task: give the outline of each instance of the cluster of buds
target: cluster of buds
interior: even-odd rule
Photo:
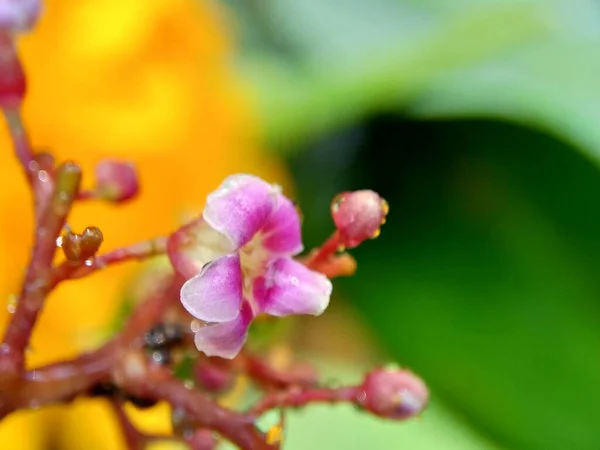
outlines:
[[[259,420],[266,411],[303,407],[316,402],[347,402],[383,419],[404,420],[420,415],[428,403],[428,390],[421,380],[407,369],[375,368],[357,385],[332,388],[321,382],[318,372],[308,364],[293,363],[283,367],[275,365],[268,355],[250,351],[246,343],[252,323],[260,316],[266,321],[293,315],[319,316],[325,312],[331,300],[332,278],[354,274],[357,264],[347,251],[380,234],[389,206],[376,192],[366,190],[342,193],[333,200],[331,210],[335,231],[322,245],[302,255],[301,221],[296,206],[279,188],[251,174],[230,175],[207,199],[201,215],[170,234],[100,254],[104,236],[100,229],[91,225],[79,233],[70,229],[67,221],[74,203],[95,200],[122,203],[136,196],[140,187],[133,164],[109,160],[98,163],[95,188],[88,190],[81,189],[81,167],[75,162],[56,163],[48,153],[35,153],[31,148],[18,112],[25,90],[25,78],[14,47],[14,35],[31,27],[40,12],[39,3],[33,0],[0,0],[0,104],[7,120],[16,155],[26,175],[35,200],[36,235],[32,255],[18,300],[0,347],[0,419],[17,410],[70,401],[79,396],[101,396],[109,399],[131,448],[138,449],[157,439],[178,439],[193,449],[213,449],[224,439],[246,450],[280,449],[283,437],[283,422],[265,430],[259,427]],[[29,370],[25,361],[26,350],[39,315],[53,290],[60,284],[127,261],[148,259],[166,254],[171,268],[151,277],[151,288],[142,291],[122,330],[96,351]],[[161,401],[168,402],[172,407],[173,435],[153,436],[135,429],[122,406],[126,401],[145,409]],[[224,408],[220,400],[235,390],[240,379],[249,380],[259,399],[246,410]],[[65,260],[56,262],[57,247],[61,248]]]

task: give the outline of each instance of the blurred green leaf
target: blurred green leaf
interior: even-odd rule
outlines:
[[[289,414],[285,446],[285,450],[303,450],[307,449],[322,450],[328,449],[361,450],[368,449],[379,450],[395,448],[404,448],[412,450],[497,450],[501,448],[490,443],[475,433],[440,405],[433,403],[423,418],[403,423],[399,423],[377,419],[348,406],[317,406]]]
[[[600,60],[596,57],[600,42],[600,6],[593,0],[422,0],[334,0],[326,2],[315,0],[250,0],[246,2],[228,2],[236,6],[243,25],[241,67],[257,91],[256,100],[262,114],[265,133],[271,145],[280,151],[289,152],[299,148],[298,144],[356,122],[377,111],[405,110],[420,117],[492,116],[534,125],[560,134],[596,156],[600,155],[600,110],[597,106],[600,102]]]
[[[435,124],[409,123],[393,118],[371,122],[356,145],[361,149],[353,163],[335,172],[333,165],[303,164],[301,156],[291,162],[299,185],[300,203],[311,211],[318,198],[310,195],[321,188],[323,196],[331,197],[337,190],[369,187],[378,190],[390,202],[391,212],[380,238],[354,251],[360,267],[356,276],[336,283],[366,320],[395,359],[417,370],[447,404],[508,448],[532,450],[600,449],[597,406],[600,401],[600,277],[600,239],[600,211],[596,193],[600,191],[600,177],[595,167],[569,147],[545,135],[507,125],[479,122]],[[340,174],[343,186],[332,186],[316,180],[337,180]],[[316,221],[308,236],[326,233]],[[319,149],[320,155],[327,154],[326,146]]]

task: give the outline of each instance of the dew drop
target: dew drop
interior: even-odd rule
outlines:
[[[195,333],[200,330],[201,326],[199,322],[195,320],[191,322],[190,327],[191,331]]]
[[[159,364],[163,361],[164,357],[164,356],[161,352],[157,351],[155,351],[152,353],[152,357],[153,361]]]
[[[56,239],[56,243],[57,247],[62,248],[63,240],[63,236],[60,236]]]
[[[4,343],[0,345],[0,354],[8,354],[11,352],[11,348],[8,344]]]
[[[39,181],[43,182],[43,183],[48,181],[49,179],[48,173],[44,170],[40,170],[37,175]]]
[[[39,164],[37,161],[33,160],[29,162],[28,167],[30,171],[34,172],[38,170],[39,170]]]
[[[93,263],[94,262],[90,259],[86,259],[88,260],[85,260],[84,265],[88,267],[91,267]]]
[[[189,380],[184,381],[184,387],[189,390],[193,389],[194,387],[194,383],[193,381],[188,379]]]
[[[362,403],[364,403],[367,397],[367,395],[365,391],[363,390],[358,393],[356,397],[357,402]]]

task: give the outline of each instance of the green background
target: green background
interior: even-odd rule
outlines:
[[[333,228],[326,212],[333,194],[346,189],[374,188],[390,202],[391,211],[381,236],[353,252],[360,264],[356,277],[337,281],[336,289],[361,318],[390,358],[417,371],[431,387],[434,403],[421,420],[405,424],[384,423],[345,407],[320,407],[291,415],[289,448],[532,449],[600,449],[600,256],[600,172],[600,4],[594,1],[440,0],[278,0],[227,1],[239,26],[241,48],[234,63],[255,94],[267,147],[287,158],[298,188],[298,199],[304,212],[307,246],[318,244]]]

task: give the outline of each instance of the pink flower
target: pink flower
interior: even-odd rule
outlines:
[[[321,315],[328,305],[332,287],[328,278],[307,268],[292,257],[302,251],[300,220],[294,204],[281,193],[279,188],[253,176],[241,174],[228,177],[217,190],[209,195],[202,216],[179,230],[170,237],[168,244],[169,257],[177,272],[187,279],[181,290],[181,302],[185,309],[198,319],[207,323],[196,332],[195,341],[197,348],[209,356],[218,356],[231,359],[236,356],[244,344],[250,324],[257,315],[285,316],[293,314]]]

